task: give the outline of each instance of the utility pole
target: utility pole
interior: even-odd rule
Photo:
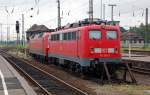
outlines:
[[[1,48],[2,46],[2,41],[3,43],[2,38],[2,24],[0,24],[1,30]]]
[[[22,14],[22,46],[25,46],[25,38],[24,25],[24,14]]]
[[[57,0],[58,6],[58,28],[62,27],[61,26],[61,22],[60,11],[60,0]]]
[[[10,45],[10,39],[11,41],[10,36],[10,29],[11,27],[9,25],[8,30],[8,42]]]
[[[103,4],[103,18],[105,21],[105,4]]]
[[[92,23],[93,21],[93,0],[89,0],[89,22]]]
[[[103,10],[102,12],[103,8],[103,1],[101,0],[101,18],[102,20]]]
[[[145,47],[149,46],[148,45],[148,34],[149,36],[148,31],[148,8],[146,8],[146,11],[145,22],[146,29],[145,34]]]
[[[26,47],[25,34],[26,36],[24,29],[24,14],[22,14],[22,45],[24,48],[24,53],[26,58],[27,54],[26,51]]]
[[[114,4],[109,4],[109,5],[111,8],[111,20],[114,21],[113,15],[114,11],[114,7],[118,5]]]
[[[9,45],[10,35],[10,26],[7,26],[7,47]]]
[[[7,47],[8,45],[8,12],[7,14],[7,31],[6,29],[7,33],[6,44]]]

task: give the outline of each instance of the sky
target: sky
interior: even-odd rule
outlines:
[[[43,24],[47,26],[49,28],[56,28],[57,26],[57,0],[0,0],[0,24],[2,24],[3,38],[1,39],[6,40],[7,30],[8,29],[10,37],[11,40],[16,39],[15,27],[15,23],[17,19],[21,24],[22,18],[22,14],[24,14],[25,30],[25,31],[30,28],[33,24]],[[115,4],[117,5],[114,9],[114,20],[116,20],[120,21],[120,26],[124,26],[127,30],[130,26],[139,26],[141,22],[142,23],[145,23],[145,8],[150,8],[150,0],[102,0],[105,5],[105,16],[106,20],[110,20],[111,18],[111,8],[107,5],[111,4]],[[89,5],[89,0],[60,0],[61,6],[61,15],[62,25],[66,25],[67,23],[71,23],[89,17],[88,15]],[[94,10],[94,18],[100,18],[101,8],[101,0],[93,0]],[[7,28],[7,23],[8,25],[9,28]],[[1,28],[0,26],[0,30],[1,32]],[[20,31],[22,30],[21,28]]]

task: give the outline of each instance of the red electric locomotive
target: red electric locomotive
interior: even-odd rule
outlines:
[[[48,32],[43,32],[36,34],[32,35],[28,44],[29,53],[36,56],[41,58],[41,59],[45,58],[43,59],[47,59],[48,53],[48,38],[50,33]]]
[[[86,73],[87,75],[87,71],[93,72],[98,74],[103,80],[106,76],[109,81],[110,81],[112,77],[116,76],[115,70],[116,71],[120,68],[117,68],[125,64],[115,64],[117,63],[121,63],[120,41],[120,29],[118,25],[106,25],[106,22],[100,20],[98,21],[94,21],[91,23],[86,20],[85,21],[81,21],[77,23],[70,24],[60,29],[57,29],[57,31],[51,32],[46,32],[34,35],[30,38],[28,45],[29,51],[30,54],[34,55],[39,58],[39,57],[43,59],[48,58],[49,63],[56,63],[63,64],[63,66],[71,68],[71,70],[78,72]],[[126,70],[130,71],[131,72],[128,65],[126,64],[124,65],[127,67],[125,70],[124,76],[126,76]],[[135,81],[133,77],[132,75],[132,80]]]
[[[78,26],[77,23],[71,24],[70,26],[55,32],[50,33],[49,40],[49,47],[48,56],[51,60],[51,58],[56,58],[59,60],[66,60],[77,63],[79,65],[82,67],[88,67],[95,64],[103,62],[109,62],[118,63],[121,61],[120,44],[120,31],[119,26],[107,25],[103,24],[105,23],[100,22],[92,24],[83,23],[79,22]]]

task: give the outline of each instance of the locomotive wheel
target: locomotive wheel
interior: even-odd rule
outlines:
[[[78,64],[76,64],[76,71],[74,72],[81,73],[81,66]]]
[[[100,77],[103,75],[103,68],[101,64],[96,64],[95,68],[93,68],[93,75]]]
[[[85,76],[88,72],[88,67],[81,67],[82,72]]]
[[[75,72],[76,70],[76,64],[74,62],[72,65],[72,71]]]
[[[71,72],[75,72],[75,68],[74,63],[73,65],[70,61],[68,65],[70,66],[68,66],[69,68],[70,73]]]
[[[45,56],[44,59],[45,63],[48,64],[48,57]]]

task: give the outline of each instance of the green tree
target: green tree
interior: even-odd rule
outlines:
[[[139,27],[130,27],[129,31],[131,32],[135,32],[140,35],[141,35],[144,39],[146,34],[147,36],[150,43],[150,23],[148,26],[148,31],[146,31],[146,27],[142,22]],[[146,33],[146,32],[147,32],[148,33]]]

